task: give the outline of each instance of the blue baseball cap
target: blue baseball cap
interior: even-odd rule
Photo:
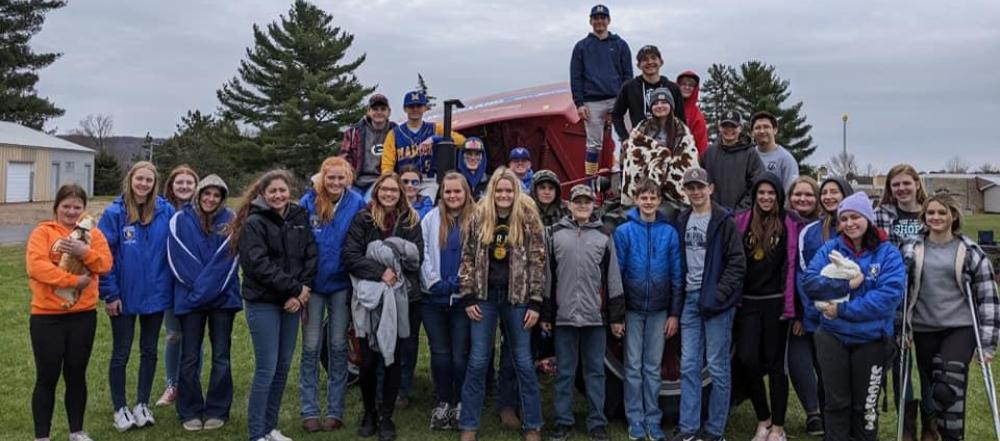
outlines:
[[[601,4],[593,6],[590,12],[590,17],[598,16],[601,15],[605,16],[610,17],[610,12],[607,6]]]
[[[530,154],[527,148],[523,147],[514,147],[510,152],[509,157],[509,161],[518,160],[530,160]]]
[[[425,93],[418,90],[407,92],[404,98],[403,106],[405,107],[415,105],[427,105],[428,101]]]

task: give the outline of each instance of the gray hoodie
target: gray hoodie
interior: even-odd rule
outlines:
[[[541,320],[559,326],[601,326],[606,323],[624,323],[625,305],[620,272],[613,239],[602,231],[602,222],[596,219],[579,226],[569,215],[552,226],[547,239],[547,254],[550,258],[546,270],[545,302]],[[605,301],[601,293],[607,293],[607,322],[604,315]]]
[[[732,146],[722,146],[720,142],[710,146],[705,152],[703,161],[710,180],[715,186],[711,199],[725,208],[734,209],[744,209],[750,207],[751,196],[750,192],[757,177],[764,170],[762,162],[753,144],[748,139],[742,138],[737,144]]]

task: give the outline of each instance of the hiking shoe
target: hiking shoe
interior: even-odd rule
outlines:
[[[277,429],[273,429],[265,438],[269,441],[294,441],[288,437],[283,434]]]
[[[451,423],[448,415],[449,411],[449,404],[446,402],[439,402],[432,412],[430,424],[430,428],[436,430],[449,430]]]
[[[332,417],[328,417],[322,422],[321,429],[324,431],[334,431],[343,428],[343,422],[339,419]]]
[[[697,434],[687,433],[679,433],[670,439],[672,441],[699,441]]]
[[[647,437],[649,441],[666,441],[666,436],[661,427],[657,424],[658,425],[652,425],[647,427]]]
[[[638,424],[630,424],[628,431],[628,437],[630,441],[645,441],[646,437],[646,432],[642,425]]]
[[[459,426],[459,420],[461,413],[461,404],[460,402],[455,405],[448,408],[448,417],[452,429],[458,430]]]
[[[196,419],[191,419],[183,422],[182,425],[183,428],[188,431],[199,431],[203,429],[203,423],[200,419],[194,418]]]
[[[572,426],[561,424],[557,424],[553,430],[549,434],[549,441],[564,441],[570,438],[573,428]]]
[[[374,413],[365,412],[362,418],[362,420],[358,428],[357,433],[359,437],[367,438],[375,435],[376,431],[377,419]]]
[[[148,406],[144,403],[140,403],[135,406],[132,411],[136,427],[140,428],[149,425],[155,425],[155,420]]]
[[[541,441],[541,434],[539,430],[526,430],[523,434],[524,441]]]
[[[590,430],[589,434],[592,441],[609,441],[610,439],[609,434],[604,426],[599,426]]]
[[[226,421],[218,418],[210,418],[205,420],[203,426],[203,430],[215,430],[220,428],[224,426]]]
[[[823,436],[825,433],[822,417],[818,414],[814,414],[808,416],[806,420],[806,431],[809,435],[816,436]]]
[[[75,432],[69,435],[69,441],[94,441],[87,433],[83,431]]]
[[[176,399],[177,395],[177,388],[173,386],[168,386],[164,391],[160,398],[156,401],[155,406],[159,407],[172,405]]]
[[[136,423],[131,411],[127,407],[123,407],[114,413],[113,427],[120,432],[124,432],[134,427]]]
[[[319,418],[314,417],[312,418],[308,418],[302,421],[302,429],[308,433],[312,433],[320,431],[321,429]]]
[[[512,430],[521,430],[521,421],[514,409],[509,407],[504,407],[500,412],[500,417],[502,425],[506,428]]]
[[[767,441],[768,437],[770,433],[770,426],[764,426],[758,425],[755,434],[751,440],[752,441]]]
[[[392,417],[382,417],[379,421],[378,436],[379,434],[379,441],[394,441],[396,438],[396,428],[391,418]]]

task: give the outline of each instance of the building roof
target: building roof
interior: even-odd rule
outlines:
[[[0,144],[12,145],[21,147],[55,149],[91,153],[95,153],[94,150],[42,132],[12,122],[0,121]]]
[[[562,82],[532,87],[476,98],[462,98],[466,108],[453,110],[453,129],[461,130],[494,122],[543,116],[562,116],[571,124],[577,123],[579,119],[572,97],[569,82]],[[425,118],[429,121],[441,121],[443,109],[437,108]]]

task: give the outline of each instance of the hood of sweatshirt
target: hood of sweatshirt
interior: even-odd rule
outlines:
[[[836,176],[831,176],[823,180],[820,185],[820,190],[824,186],[829,182],[833,182],[837,184],[844,198],[850,196],[855,192],[852,186],[844,177]]]
[[[700,92],[700,78],[694,71],[690,70],[686,70],[680,74],[676,77],[676,82],[679,86],[681,78],[688,77],[693,78],[696,82],[695,89],[690,98],[685,98],[685,110],[690,107],[696,107]]]
[[[544,169],[534,173],[530,189],[530,195],[541,207],[541,202],[539,202],[537,195],[537,186],[543,183],[547,182],[555,186],[556,190],[556,197],[554,203],[562,199],[560,182],[556,174],[552,170]]]
[[[769,172],[762,172],[754,181],[751,194],[751,210],[756,204],[756,195],[759,187],[764,183],[768,183],[775,189],[776,195],[776,204],[779,214],[784,214],[785,198],[785,192],[781,184],[781,179],[773,173]]]
[[[486,179],[486,172],[488,159],[489,157],[485,143],[483,143],[482,159],[480,161],[478,168],[475,170],[469,170],[465,164],[464,158],[465,148],[461,148],[456,156],[456,162],[457,170],[465,177],[471,188],[475,193],[475,188]]]
[[[215,174],[211,174],[200,180],[196,188],[195,195],[199,195],[205,189],[209,187],[216,187],[221,190],[223,202],[227,198],[228,192],[228,187],[222,178]]]

